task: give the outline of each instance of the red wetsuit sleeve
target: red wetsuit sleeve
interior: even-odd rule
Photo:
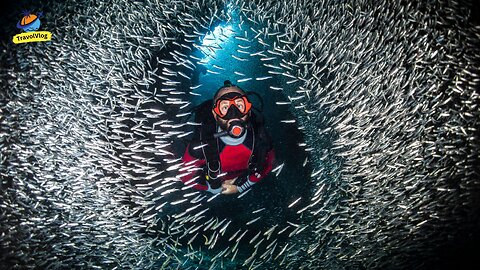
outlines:
[[[262,171],[260,172],[254,173],[249,176],[250,181],[255,182],[255,183],[258,182],[265,177],[271,172],[275,158],[275,154],[273,149],[271,149],[267,154],[265,158],[265,165]]]
[[[194,157],[189,153],[190,143],[186,149],[184,155],[182,159],[184,165],[180,171],[180,175],[181,181],[187,185],[192,187],[198,190],[207,190],[209,186],[198,184],[196,180],[191,179],[195,177],[200,175],[201,178],[201,172],[204,165],[205,167],[206,161],[203,159],[198,159]]]

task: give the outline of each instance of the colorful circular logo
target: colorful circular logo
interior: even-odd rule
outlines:
[[[21,29],[25,32],[31,32],[35,31],[39,29],[41,24],[40,19],[42,15],[42,13],[33,14],[32,15],[30,11],[27,11],[23,12],[23,17],[17,24],[17,28]]]

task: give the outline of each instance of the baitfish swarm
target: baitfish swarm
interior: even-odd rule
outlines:
[[[0,145],[0,265],[2,269],[48,268],[125,269],[421,269],[437,261],[437,250],[479,234],[479,139],[480,27],[471,11],[473,4],[454,1],[436,1],[429,3],[358,1],[199,1],[60,1],[31,7],[45,10],[41,28],[53,32],[52,42],[16,45],[1,39]],[[174,144],[188,136],[196,123],[190,118],[192,97],[198,96],[202,86],[194,81],[198,69],[208,63],[192,53],[197,49],[213,60],[227,48],[200,42],[221,23],[234,25],[232,32],[220,36],[236,45],[227,58],[206,68],[206,75],[235,78],[238,85],[270,84],[266,96],[281,97],[269,111],[287,107],[294,116],[278,120],[279,127],[297,127],[304,136],[305,159],[298,161],[300,168],[312,168],[306,177],[297,177],[280,155],[268,181],[239,196],[225,198],[200,192],[182,184],[179,177],[192,168],[182,162]],[[250,74],[246,69],[229,70],[228,65],[252,65],[262,72]],[[17,33],[13,24],[2,24],[9,37]],[[274,185],[275,194],[261,186]],[[9,14],[8,21],[19,19]]]

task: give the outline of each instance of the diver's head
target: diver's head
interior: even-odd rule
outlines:
[[[228,131],[228,135],[232,137],[241,137],[245,132],[247,123],[251,114],[250,112],[252,105],[248,99],[245,92],[237,86],[232,84],[230,81],[226,80],[223,87],[218,90],[214,96],[212,113],[217,123],[224,131]]]

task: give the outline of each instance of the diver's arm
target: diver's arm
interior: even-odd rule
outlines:
[[[272,170],[275,157],[275,154],[273,148],[266,155],[265,165],[262,171],[260,172],[255,172],[252,174],[248,176],[247,181],[241,185],[237,187],[238,191],[241,193],[248,189],[256,183],[268,175],[268,173]]]
[[[206,177],[204,173],[204,168],[206,165],[206,160],[194,157],[191,153],[192,149],[189,144],[182,159],[185,166],[178,170],[181,172],[180,177],[182,181],[185,185],[190,186],[196,189],[210,192],[216,194],[222,192],[222,187],[220,186],[216,188],[212,188],[210,181],[207,180],[205,185],[198,183],[197,179],[201,177]]]

